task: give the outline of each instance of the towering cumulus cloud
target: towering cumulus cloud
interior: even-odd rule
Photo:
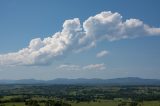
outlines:
[[[101,13],[94,16],[89,17],[88,19],[83,22],[83,25],[80,24],[80,19],[76,18],[70,20],[66,20],[63,25],[63,29],[52,36],[47,38],[42,39],[38,38],[34,39],[31,40],[28,47],[22,49],[17,52],[10,53],[6,54],[1,54],[0,57],[0,65],[43,65],[52,63],[56,58],[65,54],[67,54],[64,52],[84,51],[82,50],[88,49],[96,45],[96,43],[102,41],[102,40],[111,41],[124,39],[141,37],[142,36],[160,36],[160,28],[155,28],[143,23],[143,22],[137,19],[129,19],[125,21],[122,21],[122,16],[118,13],[113,13],[109,11],[105,11],[107,12],[101,12]]]

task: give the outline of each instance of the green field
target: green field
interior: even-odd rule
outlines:
[[[87,102],[76,103],[72,103],[72,106],[117,106],[118,104],[118,102],[112,101],[102,101],[100,102],[91,102],[87,103]]]
[[[71,105],[74,106],[117,106],[119,102],[110,100],[105,100],[107,101],[95,102],[87,102],[75,103],[71,102]],[[147,101],[139,103],[139,106],[160,106],[160,101]],[[20,103],[15,102],[13,103],[5,103],[5,106],[25,106],[25,103],[24,102],[20,102]],[[44,104],[42,103],[40,103],[40,106],[44,106]]]
[[[106,102],[99,102],[101,103],[97,102],[93,102],[87,103],[85,102],[76,104],[74,103],[73,102],[72,106],[117,106],[118,104],[118,102],[112,101],[108,101]],[[142,104],[139,106],[160,106],[160,101],[151,101],[149,102],[147,101],[144,102],[139,104]]]

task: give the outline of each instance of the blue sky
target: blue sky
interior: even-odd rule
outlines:
[[[62,0],[13,0],[15,1],[7,0],[1,0],[0,3],[0,73],[0,79],[27,79],[31,78],[38,79],[70,78],[104,78],[131,77],[154,78],[159,78],[160,76],[160,23],[160,15],[158,11],[160,8],[160,0],[140,0],[128,0],[124,1],[108,0],[101,1],[95,0],[72,0],[68,1]],[[60,36],[65,45],[58,41],[60,40],[52,37],[52,36]],[[114,16],[110,19],[102,16],[110,14],[108,15]],[[80,39],[84,39],[83,44],[77,43]],[[125,31],[121,34],[117,31],[123,30],[121,28]],[[49,40],[44,41],[46,37],[50,37]],[[122,27],[116,26],[122,23]],[[55,32],[60,32],[60,34],[56,35]],[[58,51],[54,50],[57,46]],[[106,19],[112,22],[110,24]],[[111,28],[113,31],[107,30]],[[71,40],[67,38],[71,36]],[[17,53],[21,50],[22,53]],[[137,20],[130,20],[135,18]],[[36,38],[42,38],[40,39],[34,39]],[[52,43],[52,46],[48,44]],[[24,47],[27,50],[23,50]],[[118,24],[116,23],[118,19]],[[138,27],[134,25],[139,25]],[[126,20],[129,20],[127,23]]]

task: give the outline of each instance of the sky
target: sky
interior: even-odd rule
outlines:
[[[160,1],[158,0],[104,0],[27,0],[0,0],[0,79],[33,79],[48,80],[58,78],[99,78],[106,79],[124,77],[135,77],[156,79],[160,79],[160,18],[159,9]]]

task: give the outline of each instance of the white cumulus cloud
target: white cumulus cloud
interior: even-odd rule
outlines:
[[[54,35],[43,39],[37,38],[31,40],[28,46],[16,52],[4,54],[0,54],[0,65],[40,65],[51,64],[56,58],[65,54],[65,52],[81,52],[81,51],[89,49],[96,46],[96,43],[102,41],[102,40],[111,41],[125,39],[135,38],[145,36],[159,36],[160,34],[160,28],[155,28],[143,23],[141,20],[137,19],[128,19],[124,21],[122,20],[122,16],[118,13],[117,12],[113,13],[110,11],[105,11],[93,16],[92,16],[85,20],[82,24],[81,26],[80,21],[78,18],[71,19],[64,22],[62,30],[54,34]]]
[[[64,22],[62,31],[60,32],[55,33],[53,36],[45,38],[42,41],[40,38],[32,39],[29,44],[29,46],[17,52],[5,54],[0,55],[0,64],[3,65],[42,65],[51,63],[56,57],[63,55],[65,51],[71,47],[78,37],[80,33],[76,33],[80,31],[81,31],[79,18],[78,20],[77,18],[70,20],[67,20]]]

